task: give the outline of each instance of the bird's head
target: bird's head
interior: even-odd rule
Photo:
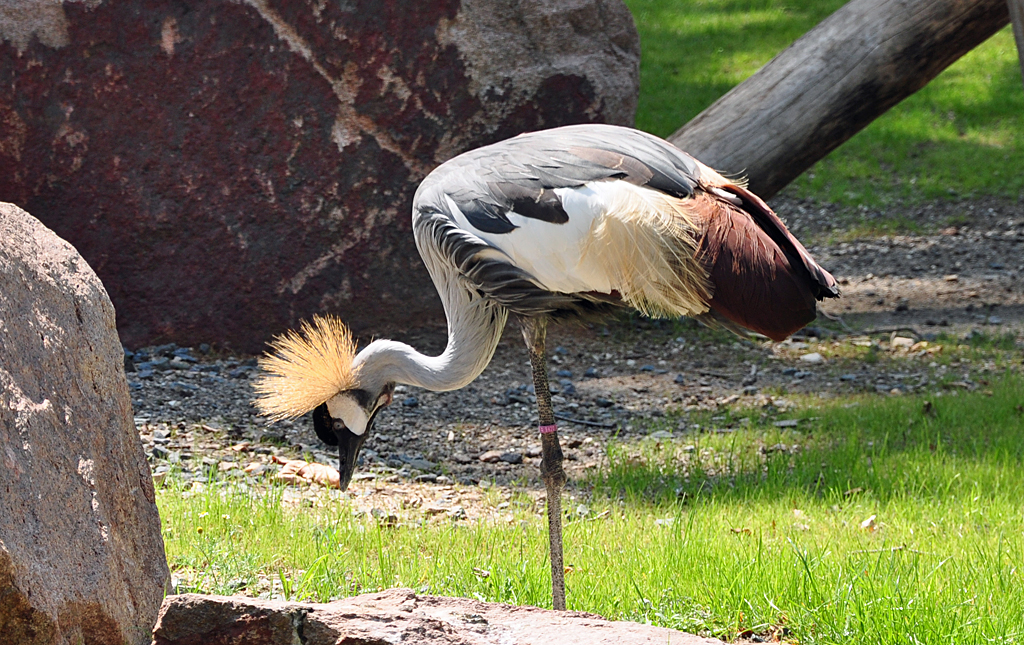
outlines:
[[[315,316],[312,323],[303,323],[299,332],[291,331],[271,342],[272,351],[259,361],[263,371],[254,384],[257,396],[254,402],[263,415],[273,420],[293,419],[312,410],[315,433],[325,443],[339,448],[340,487],[344,491],[350,483],[359,453],[368,436],[378,411],[391,402],[395,383],[371,383],[360,379],[359,367],[356,363],[355,345],[349,330],[336,318]]]

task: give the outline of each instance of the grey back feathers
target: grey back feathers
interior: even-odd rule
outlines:
[[[656,137],[632,129],[602,125],[585,125],[526,134],[465,153],[441,166],[425,179],[417,192],[414,208],[433,207],[443,212],[443,196],[450,198],[476,229],[486,233],[509,233],[517,227],[507,217],[510,212],[559,225],[569,219],[554,189],[578,187],[594,181],[619,179],[638,186],[645,186],[678,198],[690,197],[700,178],[699,166],[693,158]]]

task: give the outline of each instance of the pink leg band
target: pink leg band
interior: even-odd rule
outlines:
[[[553,425],[549,425],[539,426],[539,432],[542,434],[548,434],[553,433],[557,431],[557,425],[551,424]]]

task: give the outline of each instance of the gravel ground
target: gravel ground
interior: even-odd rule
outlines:
[[[693,324],[625,318],[603,325],[555,328],[549,336],[549,365],[570,479],[601,465],[607,441],[614,435],[626,439],[655,431],[680,435],[703,430],[687,423],[685,412],[734,405],[787,409],[790,395],[830,397],[849,392],[875,392],[885,396],[928,388],[949,369],[928,362],[936,334],[1019,333],[1024,312],[1021,277],[1024,267],[1024,204],[994,200],[930,204],[897,213],[918,234],[881,236],[858,235],[849,211],[783,198],[773,204],[821,263],[839,278],[845,297],[822,308],[847,330],[838,336],[819,326],[786,343],[736,339],[700,330]],[[491,364],[472,385],[458,392],[434,393],[399,386],[394,405],[380,414],[349,493],[359,509],[387,513],[410,504],[432,514],[457,517],[499,513],[517,489],[541,500],[536,414],[526,351],[512,323]],[[266,425],[249,405],[256,358],[221,355],[205,347],[190,349],[167,345],[128,352],[133,371],[128,373],[137,425],[158,482],[174,467],[187,480],[204,481],[210,469],[242,481],[275,471],[282,460],[298,457],[334,465],[337,457],[316,439],[308,419]],[[909,340],[881,344],[896,360],[875,362],[815,361],[813,356],[822,343],[871,343],[864,330],[892,329]],[[429,328],[399,338],[428,354],[443,349],[443,328]],[[973,387],[977,372],[991,366],[960,364],[963,387]],[[685,413],[671,427],[662,415],[671,406]],[[494,482],[502,492],[485,495],[479,491]],[[854,213],[870,224],[875,213]],[[914,343],[932,340],[931,348]]]

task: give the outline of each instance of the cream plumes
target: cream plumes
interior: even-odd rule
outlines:
[[[303,322],[298,332],[292,330],[271,342],[272,352],[261,358],[259,364],[263,371],[253,384],[258,397],[253,401],[262,414],[274,421],[302,416],[341,392],[358,387],[357,369],[354,365],[355,345],[349,330],[339,319],[331,316],[314,316],[312,323]]]

